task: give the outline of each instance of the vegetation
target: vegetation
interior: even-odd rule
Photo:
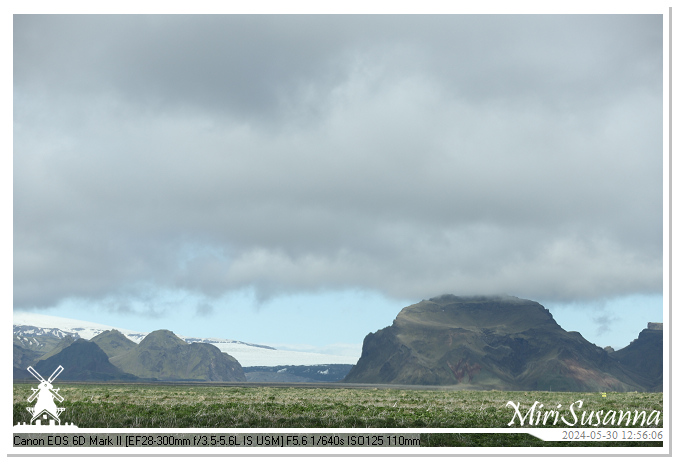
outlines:
[[[226,381],[245,381],[246,377],[241,366],[236,359],[229,355],[220,351],[216,346],[205,343],[188,343],[167,330],[157,330],[147,335],[138,345],[134,344],[122,346],[122,353],[110,358],[110,362],[122,371],[144,379],[175,380]],[[121,340],[125,337],[119,333],[110,334]]]
[[[514,414],[514,408],[506,406],[509,400],[527,407],[538,401],[548,409],[582,400],[586,410],[646,410],[648,415],[653,410],[662,410],[663,393],[608,393],[605,397],[598,393],[532,392],[370,389],[270,387],[244,387],[201,385],[60,384],[60,393],[66,400],[59,405],[67,408],[61,418],[84,428],[506,428]],[[422,444],[429,446],[543,446],[542,442],[528,435],[422,434]],[[13,423],[26,421],[31,384],[14,384]],[[627,446],[627,443],[586,442],[588,446]],[[650,446],[650,442],[632,444],[632,446]],[[661,413],[658,428],[663,425]]]
[[[392,325],[367,335],[364,340],[361,358],[345,378],[344,382],[357,383],[419,385],[455,385],[465,388],[483,390],[581,391],[585,392],[608,391],[662,391],[662,330],[646,330],[641,343],[634,343],[619,353],[610,353],[586,340],[578,332],[568,332],[558,325],[548,310],[538,303],[513,297],[460,297],[445,295],[409,306],[400,311]]]
[[[107,355],[98,345],[93,342],[82,339],[73,340],[55,354],[38,362],[35,367],[38,372],[44,372],[47,377],[60,366],[70,366],[60,377],[60,381],[134,381],[138,380],[136,376],[125,373],[109,362]]]

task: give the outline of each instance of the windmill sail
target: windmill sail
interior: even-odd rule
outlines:
[[[45,381],[41,375],[31,366],[30,365],[27,369],[38,381],[43,382]]]
[[[39,389],[33,389],[32,388],[33,392],[29,397],[27,400],[29,403],[33,401],[36,398],[40,391]]]
[[[50,392],[54,397],[56,399],[60,402],[64,402],[64,398],[62,397],[57,393],[58,389],[54,390],[55,389],[50,389]]]
[[[50,377],[48,380],[48,383],[52,383],[53,380],[64,370],[63,366],[59,365],[52,375]]]

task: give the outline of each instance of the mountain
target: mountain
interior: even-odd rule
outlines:
[[[15,322],[13,329],[13,344],[34,353],[39,353],[39,357],[51,351],[55,348],[66,338],[80,338],[79,334],[55,327],[50,328],[19,323]]]
[[[72,344],[77,340],[83,340],[76,337],[69,335],[64,336],[66,337],[61,338],[57,344],[53,346],[51,350],[41,356],[37,358],[37,362],[38,361],[44,360],[57,354]]]
[[[98,345],[106,354],[109,358],[115,356],[128,352],[138,345],[123,335],[120,331],[113,329],[102,332],[90,340],[90,341]]]
[[[537,302],[506,296],[459,297],[452,295],[444,295],[406,307],[398,314],[392,325],[365,336],[361,358],[345,378],[344,382],[396,384],[451,385],[473,389],[581,391],[629,391],[645,389],[636,372],[620,360],[613,358],[603,349],[587,341],[578,332],[567,332],[556,323],[549,311]]]
[[[102,333],[109,330],[117,330],[134,343],[138,343],[146,337],[147,333],[89,322],[30,312],[14,311],[13,316],[14,333],[15,339],[14,344],[27,349],[39,351],[41,356],[52,350],[65,336],[89,340]],[[191,337],[176,335],[188,343],[207,343],[215,346],[220,350],[232,356],[243,366],[315,365],[328,364],[354,364],[358,356],[348,356],[334,355],[304,351],[280,350],[269,346],[228,339]]]
[[[40,355],[39,352],[24,348],[22,346],[15,343],[13,346],[13,366],[16,368],[26,368],[30,365],[34,363]]]
[[[59,365],[64,366],[64,370],[59,376],[59,380],[96,380],[100,381],[121,380],[129,381],[138,380],[136,376],[125,373],[110,363],[107,355],[95,343],[82,339],[78,339],[49,358],[39,361],[34,367],[46,379],[57,369]]]
[[[52,335],[58,338],[62,338],[67,335],[71,335],[77,338],[81,338],[89,340],[100,333],[115,328],[110,326],[87,321],[83,321],[34,312],[13,311],[13,319],[14,333],[19,336],[30,340],[34,335]],[[137,342],[144,338],[146,334],[136,331],[121,329],[117,329],[132,341]]]
[[[188,343],[167,330],[157,330],[147,335],[139,344],[120,354],[110,358],[111,363],[123,371],[133,374],[141,378],[164,380],[244,381],[246,380],[241,366],[236,359],[222,352],[215,346],[203,343]]]
[[[22,347],[22,346],[15,343],[13,346],[13,379],[27,379],[33,377],[26,370],[28,366],[35,364],[35,362],[40,355],[40,353]]]
[[[663,329],[662,323],[649,323],[647,329],[643,329],[637,338],[626,347],[617,351],[610,353],[611,358],[618,360],[624,366],[634,373],[635,380],[646,389],[650,391],[662,391],[663,377]]]

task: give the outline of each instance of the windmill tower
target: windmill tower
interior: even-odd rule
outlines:
[[[59,416],[66,408],[59,408],[54,401],[55,399],[61,402],[65,399],[58,394],[59,389],[54,389],[51,382],[64,370],[60,364],[47,381],[30,365],[27,369],[40,383],[37,389],[31,387],[32,393],[27,402],[31,402],[38,397],[35,406],[25,408],[32,414],[31,423],[37,425],[41,425],[41,419],[49,419],[50,426],[56,423],[60,425]]]

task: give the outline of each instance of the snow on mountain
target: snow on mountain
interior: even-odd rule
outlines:
[[[310,352],[280,350],[267,346],[226,339],[188,337],[177,334],[178,337],[190,343],[210,343],[237,359],[243,367],[258,366],[303,365],[336,364],[356,364],[357,357],[334,355]],[[148,333],[135,331],[89,322],[41,314],[14,311],[13,316],[14,333],[27,338],[36,332],[37,327],[42,335],[49,332],[60,338],[70,335],[88,340],[105,331],[113,329],[117,330],[134,342],[139,343]]]
[[[88,340],[103,332],[114,328],[122,333],[128,338],[138,344],[147,334],[95,323],[47,315],[25,312],[14,312],[13,314],[13,324],[16,332],[18,326],[34,327],[43,329],[42,333],[45,333],[45,329],[57,329],[70,335],[77,336]],[[31,333],[23,330],[22,333]],[[63,339],[63,336],[58,337]]]
[[[309,352],[291,351],[274,349],[270,348],[266,349],[259,348],[255,346],[229,342],[210,342],[221,350],[236,358],[243,367],[258,366],[306,365],[333,364],[355,364],[358,358],[350,356],[343,356]]]

